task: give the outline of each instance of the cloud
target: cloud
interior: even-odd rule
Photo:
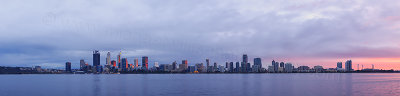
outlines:
[[[239,61],[241,54],[247,53],[252,57],[262,57],[267,65],[272,58],[316,58],[321,57],[334,59],[340,57],[358,58],[381,57],[399,57],[398,51],[400,38],[398,39],[400,32],[398,31],[400,23],[398,18],[400,15],[397,11],[399,5],[390,0],[386,1],[328,1],[312,0],[291,2],[270,0],[191,0],[185,1],[169,0],[165,1],[151,0],[119,0],[115,1],[97,0],[69,0],[53,1],[49,0],[27,1],[6,0],[0,4],[0,13],[5,15],[0,16],[0,59],[5,66],[26,66],[60,64],[70,61],[74,64],[78,64],[81,58],[91,63],[91,50],[101,50],[102,58],[101,62],[105,63],[105,53],[111,50],[113,59],[121,49],[125,58],[130,58],[139,58],[146,55],[150,57],[150,62],[170,63],[188,58],[191,64],[203,62],[206,57],[216,62],[222,63],[226,61]]]

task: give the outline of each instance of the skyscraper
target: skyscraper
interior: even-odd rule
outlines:
[[[143,56],[142,59],[142,68],[145,68],[143,69],[148,70],[148,57],[147,56]]]
[[[284,68],[284,64],[286,63],[282,62],[278,65],[281,65],[278,67]]]
[[[234,67],[234,63],[232,62],[230,62],[229,65],[229,72],[234,72],[234,69],[233,71]]]
[[[111,59],[110,52],[108,52],[107,55],[106,61],[106,65],[111,65]]]
[[[225,68],[229,68],[229,62],[226,62]]]
[[[112,66],[115,67],[116,67],[116,61],[114,60],[112,60],[111,63]]]
[[[85,68],[85,62],[82,58],[80,61],[80,69],[82,72]]]
[[[175,60],[172,64],[172,70],[176,70],[177,68],[177,62]]]
[[[72,72],[71,67],[71,62],[66,62],[66,66],[65,69],[66,67],[65,71],[68,72]]]
[[[212,69],[209,69],[210,65],[210,60],[208,59],[206,59],[206,63],[207,65],[206,70],[209,71]]]
[[[217,63],[218,62],[214,62],[214,68],[213,66],[214,71],[217,71],[218,68]]]
[[[134,68],[137,68],[139,66],[138,62],[138,58],[135,58],[134,61]]]
[[[337,62],[337,68],[342,68],[342,62]]]
[[[261,68],[262,68],[262,63],[261,58],[254,58],[254,65],[260,66],[258,67]]]
[[[245,62],[241,62],[241,72],[246,72],[247,68],[245,67],[247,67]]]
[[[128,65],[128,63],[127,58],[122,58],[121,63],[121,67],[122,71],[127,71]]]
[[[188,68],[188,60],[182,60],[182,64],[184,65],[185,69]]]
[[[279,66],[279,62],[275,62],[273,59],[272,64],[274,72],[278,72]]]
[[[248,58],[247,54],[243,54],[243,61],[246,65],[248,62]]]
[[[285,72],[291,73],[292,71],[293,73],[293,65],[290,63],[286,63],[285,66]]]
[[[240,63],[238,62],[236,62],[236,72],[239,72],[240,68]]]
[[[98,50],[94,50],[96,51],[93,51],[93,67],[98,66],[100,66],[100,54]]]
[[[345,64],[345,69],[348,73],[349,72],[353,70],[352,67],[352,61],[351,60],[347,60]]]
[[[122,55],[121,50],[120,52],[117,56],[117,59],[118,63],[117,61],[118,65],[118,68],[122,67],[121,66],[121,53]]]

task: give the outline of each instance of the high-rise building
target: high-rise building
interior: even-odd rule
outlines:
[[[261,70],[262,66],[262,63],[261,58],[254,58],[254,65],[257,65]]]
[[[342,68],[342,62],[337,62],[337,66],[338,70],[340,68]]]
[[[82,58],[80,61],[80,69],[82,72],[85,68],[85,62]]]
[[[243,54],[243,61],[246,65],[248,62],[248,58],[247,54]]]
[[[112,60],[111,63],[112,66],[115,67],[116,67],[116,61],[114,60]]]
[[[117,59],[118,63],[117,61],[118,64],[118,68],[121,68],[121,53],[122,55],[121,50],[120,52],[117,56]]]
[[[286,72],[290,73],[293,72],[293,65],[290,63],[286,63],[284,69],[285,67],[285,72]]]
[[[352,62],[353,61],[349,60],[347,62],[346,60],[345,66],[345,70],[349,72],[353,70],[352,67]]]
[[[217,62],[214,62],[214,67],[213,68],[215,72],[218,68]]]
[[[272,64],[274,72],[278,72],[279,70],[278,71],[279,67],[279,62],[275,62],[273,59]]]
[[[251,72],[251,65],[252,64],[248,63],[246,65],[246,72]]]
[[[247,68],[245,67],[247,67],[245,62],[241,62],[241,72],[246,72]]]
[[[229,63],[229,69],[228,67],[229,71],[230,72],[234,72],[234,63],[232,62]]]
[[[110,52],[108,52],[107,55],[106,61],[106,65],[111,65],[111,59]]]
[[[229,68],[229,62],[226,62],[225,68]]]
[[[71,62],[66,62],[66,66],[65,69],[66,67],[65,71],[68,72],[72,72],[71,66]]]
[[[139,64],[138,62],[138,58],[135,58],[134,61],[134,68],[138,68]]]
[[[278,65],[281,65],[278,67],[284,68],[284,64],[286,63],[282,62]]]
[[[185,68],[188,68],[188,60],[182,60],[182,63]]]
[[[147,56],[143,56],[142,59],[142,68],[146,70],[148,70],[148,57]]]
[[[177,68],[177,62],[175,60],[172,64],[172,70],[176,70]]]
[[[240,70],[240,63],[238,62],[236,62],[236,71],[234,72],[239,72]]]
[[[122,71],[127,71],[128,65],[128,63],[127,58],[122,58],[121,63],[121,67]]]
[[[206,59],[206,63],[207,65],[206,69],[207,71],[211,71],[211,69],[209,69],[210,65],[210,60],[208,59]]]
[[[203,63],[199,63],[194,65],[196,66],[198,72],[204,72],[205,71],[204,68]]]
[[[93,51],[93,66],[100,66],[100,54],[98,50],[94,50],[96,51]]]

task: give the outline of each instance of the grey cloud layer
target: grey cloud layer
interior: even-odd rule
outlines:
[[[212,58],[219,63],[228,60],[238,61],[243,52],[255,57],[262,57],[268,59],[278,57],[290,58],[297,57],[311,58],[320,57],[332,58],[343,57],[398,57],[400,52],[395,50],[399,48],[400,13],[396,12],[400,4],[393,0],[371,1],[359,0],[322,0],[295,1],[259,0],[129,0],[116,0],[112,1],[100,0],[63,0],[59,1],[49,0],[37,0],[33,1],[23,0],[7,0],[1,2],[0,15],[0,60],[5,62],[0,65],[13,66],[22,66],[45,65],[58,67],[68,60],[76,63],[82,58],[91,61],[91,50],[97,49],[101,50],[104,57],[106,51],[111,51],[114,57],[122,49],[124,56],[130,58],[139,57],[145,55],[150,56],[150,60],[162,63],[169,63],[176,60],[188,59],[193,63],[202,62],[204,58]]]

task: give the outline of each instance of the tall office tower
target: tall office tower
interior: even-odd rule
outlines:
[[[135,58],[134,61],[134,68],[138,68],[139,64],[138,62],[138,58]]]
[[[290,73],[293,72],[293,65],[290,63],[286,63],[284,69],[285,67],[285,72],[286,72]]]
[[[248,62],[248,58],[247,54],[243,54],[243,61],[246,65]]]
[[[218,68],[217,63],[217,62],[214,62],[214,67],[213,68],[215,72]]]
[[[282,62],[278,65],[281,65],[278,67],[284,68],[284,64],[286,63]]]
[[[345,70],[348,71],[352,71],[353,70],[352,67],[352,62],[353,61],[350,60],[346,61],[345,66]]]
[[[246,65],[246,63],[245,62],[241,62],[241,72],[245,72],[247,70]]]
[[[278,72],[279,66],[279,62],[275,62],[274,60],[272,61],[274,68],[274,72]]]
[[[337,68],[342,68],[342,62],[337,62]]]
[[[111,59],[110,52],[108,52],[107,55],[106,61],[106,65],[111,65]]]
[[[66,67],[65,71],[68,72],[72,72],[71,67],[71,62],[66,62],[66,66],[65,69]]]
[[[121,53],[122,55],[121,50],[120,52],[117,56],[117,59],[118,63],[117,61],[118,67],[119,68],[121,68]]]
[[[82,72],[85,68],[85,62],[82,58],[80,61],[80,69]]]
[[[229,62],[226,62],[225,68],[229,68]]]
[[[273,59],[272,64],[273,67],[275,63],[275,62]]]
[[[188,68],[188,60],[182,60],[182,64],[184,65],[184,69]]]
[[[128,65],[128,63],[127,58],[122,58],[121,63],[121,68],[123,71],[127,71]]]
[[[251,69],[251,65],[252,64],[248,63],[246,65],[246,72],[251,72],[252,70]]]
[[[148,70],[148,57],[147,56],[143,56],[142,59],[142,68],[145,68],[143,69]]]
[[[100,54],[98,50],[94,50],[96,51],[93,51],[93,67],[98,66],[100,66]]]
[[[257,67],[261,69],[262,67],[262,63],[261,58],[254,58],[254,65],[255,65],[259,66]]]
[[[204,72],[203,68],[204,69],[203,63],[198,63],[196,64],[195,65],[195,66],[198,72]],[[189,69],[190,69],[190,68],[189,67]]]
[[[116,61],[114,60],[112,60],[111,63],[112,66],[115,67],[116,67]]]
[[[234,72],[233,68],[234,70],[233,66],[234,68],[234,63],[232,62],[229,63],[229,69],[228,67],[229,71],[230,72]]]
[[[239,72],[240,68],[240,63],[238,62],[236,62],[236,71],[234,72]]]
[[[206,63],[207,65],[206,70],[210,71],[212,69],[208,69],[210,66],[210,60],[208,59],[206,59]]]
[[[175,60],[172,64],[172,70],[176,70],[177,68],[177,62]]]

